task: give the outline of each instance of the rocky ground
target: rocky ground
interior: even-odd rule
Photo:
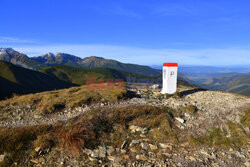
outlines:
[[[126,132],[127,139],[123,139],[122,144],[118,147],[111,144],[104,143],[93,149],[84,149],[79,156],[65,154],[64,150],[56,147],[46,152],[40,150],[40,148],[36,148],[35,150],[39,156],[27,158],[27,163],[31,166],[246,166],[250,166],[249,152],[249,139],[248,144],[241,147],[219,147],[204,145],[192,145],[188,142],[184,142],[177,144],[174,142],[157,142],[150,137],[150,130],[144,127],[136,126],[131,124]],[[166,106],[176,111],[174,126],[177,127],[180,139],[188,135],[196,135],[200,136],[207,135],[209,130],[216,128],[223,130],[227,130],[228,137],[232,137],[228,125],[229,121],[235,124],[240,124],[241,117],[245,114],[241,111],[250,106],[250,98],[229,93],[196,89],[184,88],[180,88],[180,96],[162,97],[158,91],[132,90],[137,93],[137,97],[117,102],[116,104],[100,103],[69,109],[65,109],[61,111],[43,116],[37,115],[35,111],[32,111],[30,106],[26,106],[25,111],[13,106],[8,110],[12,112],[2,113],[0,119],[0,127],[14,127],[45,124],[53,124],[59,121],[66,121],[82,114],[90,110],[102,108],[114,108],[143,105],[160,106]],[[186,106],[194,106],[197,111],[194,113],[184,112]],[[249,137],[250,134],[249,127],[244,127],[244,132]],[[0,155],[0,160],[4,159],[4,155]]]
[[[194,105],[201,111],[198,116],[194,119],[187,114],[185,116],[186,120],[190,119],[193,124],[199,124],[206,119],[206,127],[209,128],[209,124],[215,124],[214,121],[224,121],[228,120],[239,123],[241,114],[243,113],[239,111],[250,105],[250,98],[243,96],[238,95],[224,92],[203,90],[186,88],[179,88],[179,91],[184,95],[180,98],[173,97],[167,98],[160,98],[159,95],[160,95],[159,90],[153,91],[149,93],[144,90],[131,90],[136,92],[137,97],[111,104],[112,103],[102,103],[102,102],[75,108],[70,108],[50,114],[45,115],[41,115],[37,114],[35,110],[32,110],[30,104],[21,109],[19,106],[9,106],[9,112],[5,112],[0,114],[0,126],[6,127],[7,126],[13,127],[18,126],[36,125],[45,124],[52,124],[58,121],[64,121],[77,116],[89,110],[100,108],[116,108],[129,106],[134,105],[143,105],[162,106],[166,106],[177,109],[183,107],[183,106]]]

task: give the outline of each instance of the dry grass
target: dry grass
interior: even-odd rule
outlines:
[[[55,143],[55,138],[54,140],[55,136],[53,134],[49,133],[45,134],[44,134],[37,136],[37,138],[34,142],[33,144],[35,148],[40,148],[41,151],[45,151],[52,148],[53,147]]]
[[[245,145],[247,145],[250,141],[250,137],[249,137],[241,126],[237,124],[231,123],[233,122],[228,122],[229,130],[230,131],[222,130],[219,128],[214,128],[209,131],[207,135],[203,136],[189,136],[188,139],[189,142],[196,145],[199,144],[207,145],[211,147],[212,146],[223,147],[227,148],[229,147],[240,148]]]
[[[95,139],[95,136],[93,132],[93,127],[87,124],[84,126],[81,125],[75,126],[67,130],[62,129],[59,135],[59,139],[63,147],[68,149],[70,150],[72,154],[76,155],[80,155],[79,154],[82,148],[84,148],[86,144],[90,141]]]
[[[160,99],[165,99],[174,98],[179,99],[177,98],[182,98],[182,96],[180,92],[178,91],[177,91],[173,94],[166,94],[168,93],[164,94],[159,94],[157,97]]]
[[[67,125],[68,130],[63,130],[63,135],[59,135],[59,141],[61,141],[62,145],[66,145],[72,148],[71,152],[75,153],[79,152],[82,147],[88,147],[86,148],[94,147],[99,144],[103,142],[111,143],[119,147],[120,147],[122,141],[126,139],[129,131],[129,125],[135,125],[145,127],[149,128],[147,129],[159,128],[165,139],[173,135],[172,127],[173,117],[170,109],[165,107],[141,106],[134,107],[132,105],[131,107],[115,109],[106,109],[89,111],[85,113],[81,116],[68,122]],[[157,138],[154,140],[158,140]]]
[[[27,95],[20,96],[16,96],[10,99],[0,101],[0,107],[1,111],[7,110],[8,106],[18,106],[19,108],[23,108],[28,105],[29,105],[40,114],[48,114],[62,110],[66,107],[71,108],[84,105],[89,104],[96,102],[114,102],[125,97],[127,92],[125,88],[119,89],[88,89],[87,86],[82,86],[80,87],[72,87],[72,88],[53,91]]]
[[[243,111],[244,113],[244,114],[241,119],[241,124],[245,127],[250,127],[250,107],[248,108]]]
[[[46,125],[42,125],[38,126],[25,127],[13,128],[0,128],[0,154],[6,154],[8,155],[4,162],[0,162],[0,166],[11,166],[12,163],[16,162],[20,163],[20,162],[24,161],[23,157],[27,156],[28,152],[26,151],[31,149],[29,148],[32,148],[32,143],[35,139],[36,141],[37,136],[41,135],[50,131],[51,127]]]
[[[7,166],[15,162],[24,162],[26,158],[34,148],[39,147],[43,150],[55,147],[59,147],[74,155],[80,155],[82,148],[90,148],[92,149],[101,144],[105,143],[114,147],[120,147],[124,140],[130,140],[136,137],[137,133],[131,134],[129,129],[129,125],[135,125],[145,127],[149,130],[147,137],[149,139],[153,142],[172,142],[179,143],[178,134],[179,131],[173,123],[174,119],[173,114],[174,111],[165,107],[143,106],[133,106],[125,108],[118,108],[95,110],[88,111],[82,115],[62,123],[57,123],[52,126],[37,126],[18,128],[0,128],[0,144],[0,154],[7,153],[9,157],[7,162],[3,162]],[[220,147],[234,147],[238,148],[243,146],[249,142],[249,137],[245,132],[241,125],[235,124],[228,122],[231,137],[228,137],[229,132],[228,131],[215,128],[208,132],[208,134],[204,136],[192,136],[186,137],[190,144],[199,145],[204,145]],[[244,123],[248,119],[242,119]]]

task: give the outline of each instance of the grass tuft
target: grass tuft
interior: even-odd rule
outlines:
[[[198,108],[194,105],[188,105],[182,108],[184,112],[189,112],[187,113],[195,114],[198,110]]]
[[[241,124],[245,127],[250,127],[250,107],[244,110],[244,114],[241,119]]]

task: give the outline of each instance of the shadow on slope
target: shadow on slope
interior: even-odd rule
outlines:
[[[181,96],[184,96],[192,94],[198,92],[203,91],[207,91],[207,89],[199,88],[194,88],[196,89],[187,90],[180,92]]]
[[[1,68],[0,75],[1,86],[0,89],[0,99],[3,99],[7,97],[11,97],[14,94],[20,94],[35,93],[43,91],[46,91],[58,89],[68,88],[72,86],[76,86],[78,85],[74,84],[68,82],[62,81],[55,77],[44,74],[40,72],[31,70],[16,66],[12,64],[5,62],[0,61],[0,70]]]

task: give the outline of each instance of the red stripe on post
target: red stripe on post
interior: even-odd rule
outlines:
[[[178,63],[163,63],[163,66],[172,67],[178,67]]]

